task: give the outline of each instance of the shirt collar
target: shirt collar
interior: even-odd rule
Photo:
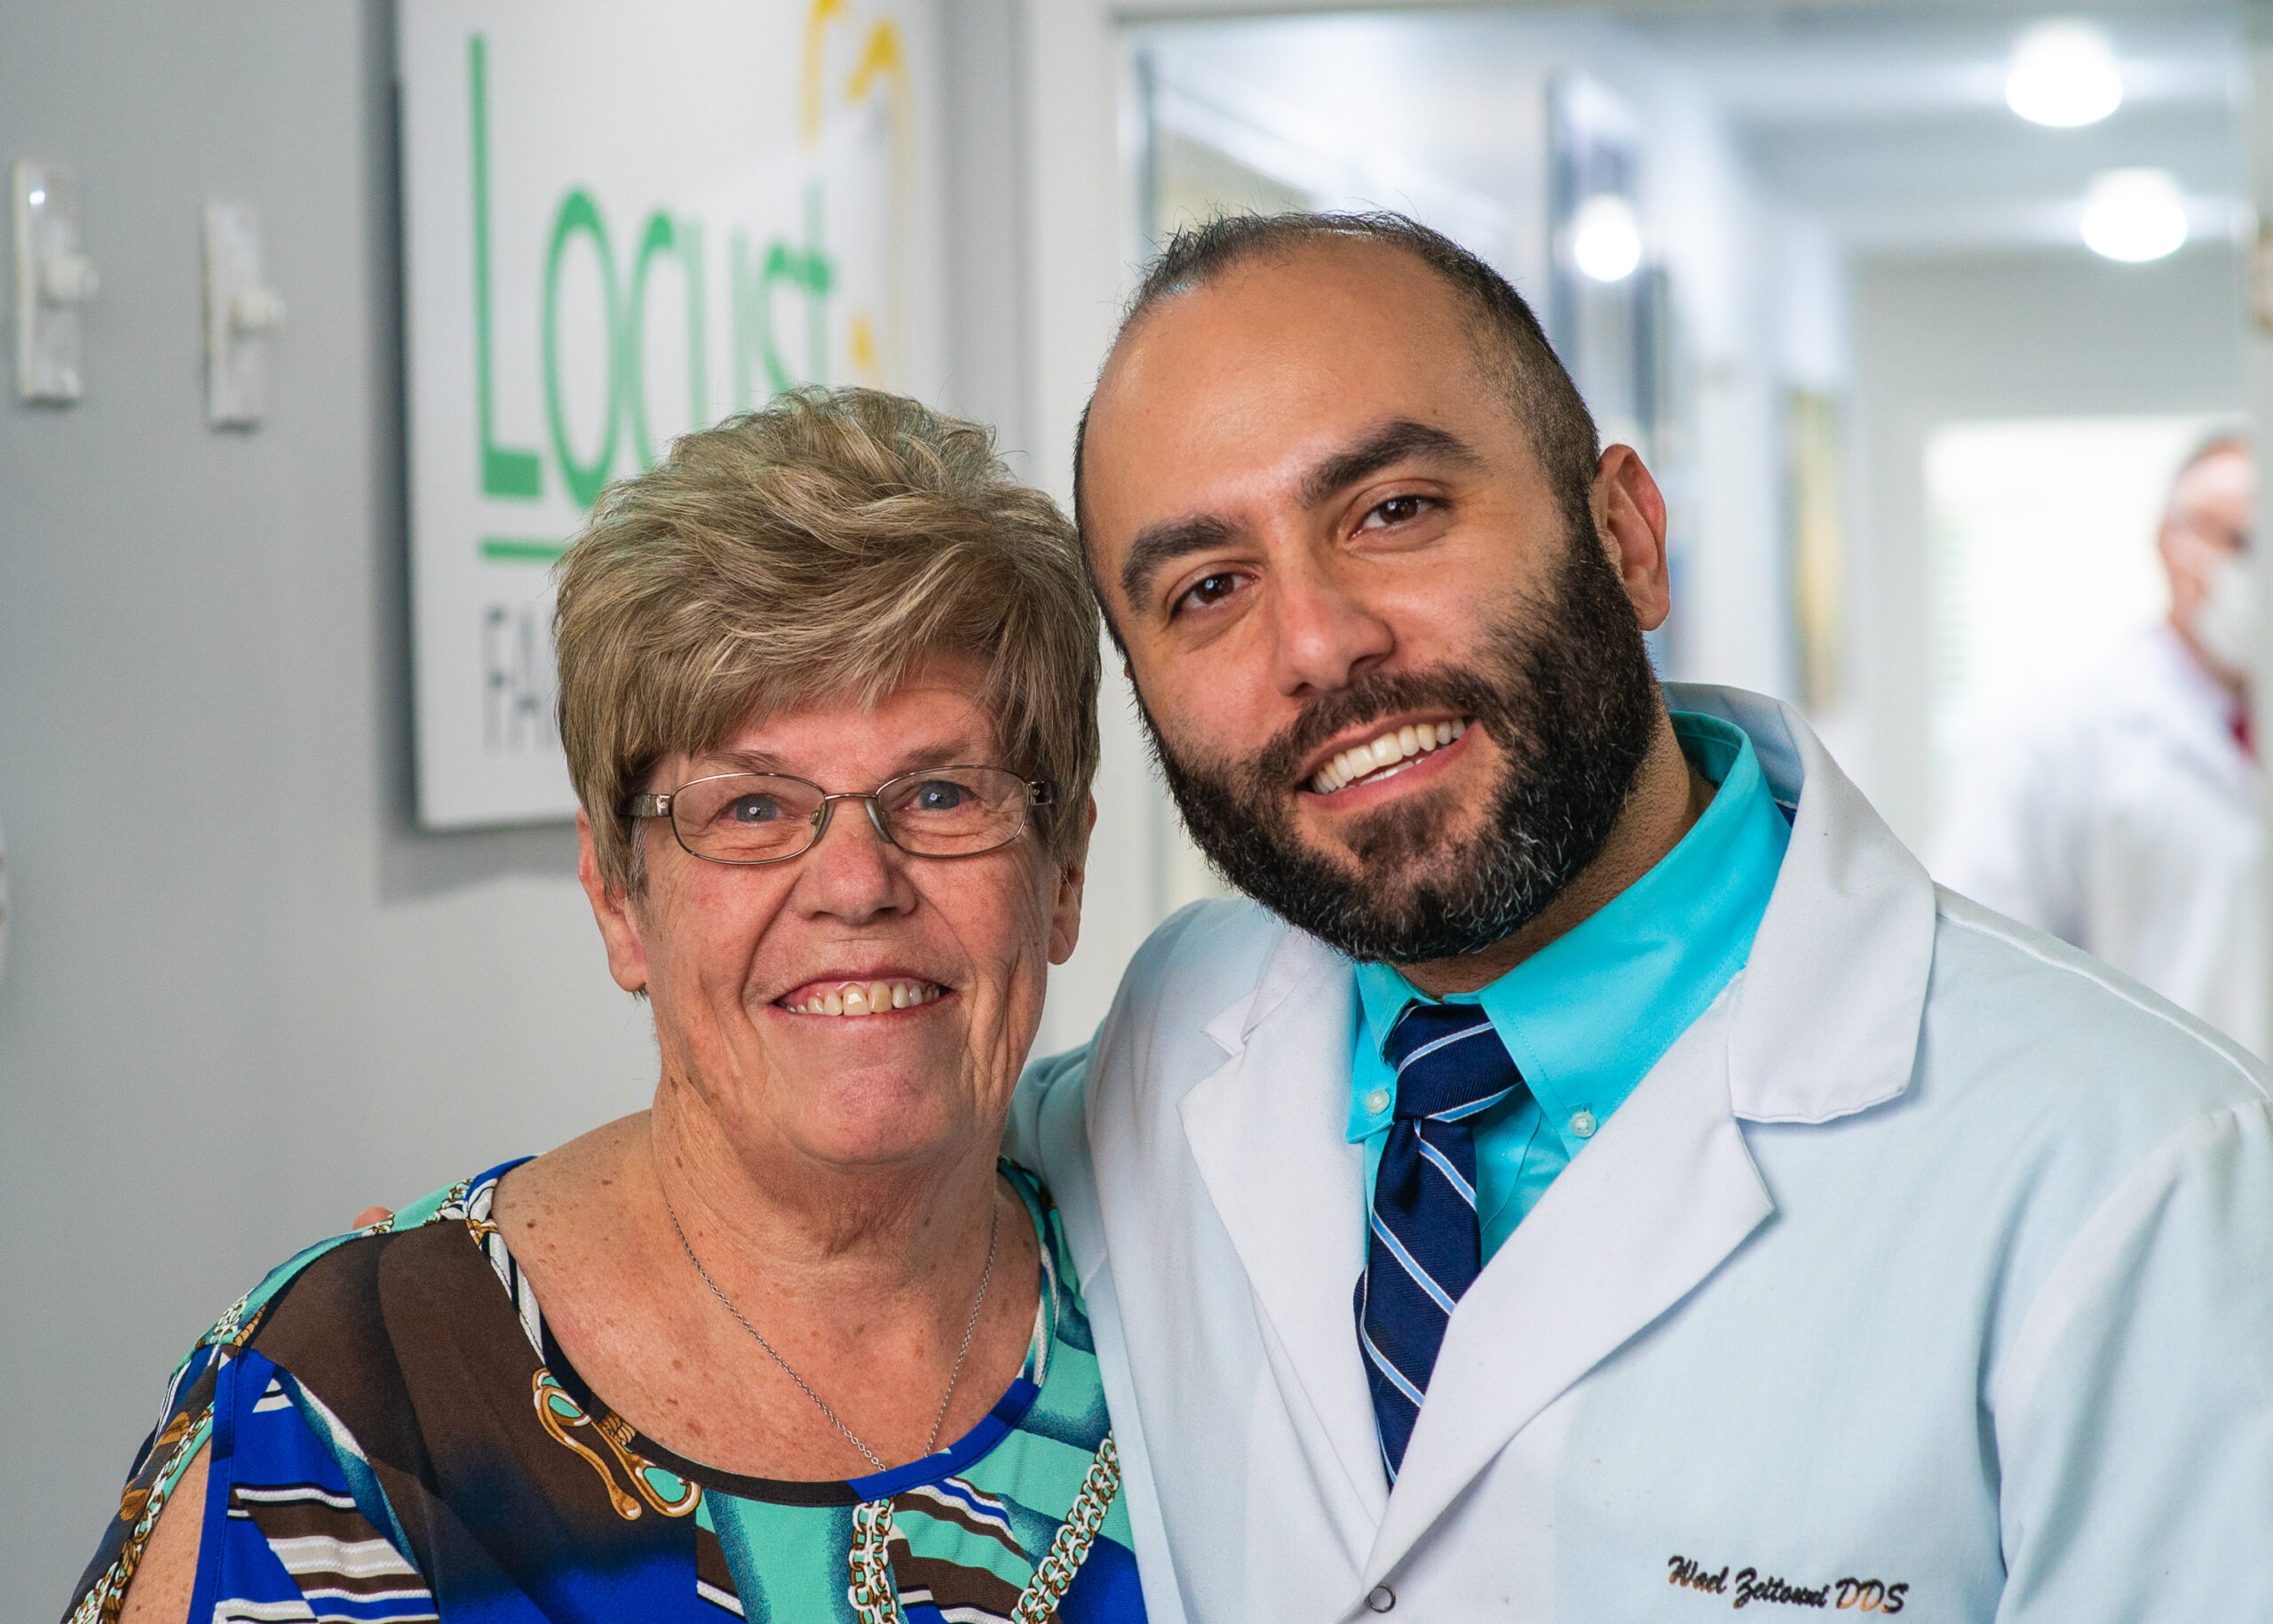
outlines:
[[[1715,717],[1675,711],[1673,726],[1687,758],[1719,789],[1704,813],[1670,853],[1608,905],[1483,989],[1446,1001],[1482,1004],[1551,1125],[1582,1109],[1603,1120],[1617,1108],[1672,1043],[1718,995],[1744,962],[1779,873],[1790,827],[1772,796],[1751,741],[1742,730]],[[1360,963],[1355,975],[1369,1040],[1379,1045],[1415,990],[1394,967]],[[1363,1137],[1360,1120],[1373,1116],[1353,1099],[1352,1137]]]

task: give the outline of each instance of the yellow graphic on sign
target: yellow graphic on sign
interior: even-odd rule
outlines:
[[[848,313],[848,353],[859,382],[875,386],[904,374],[906,313],[908,301],[907,241],[911,223],[915,160],[915,123],[912,84],[900,29],[891,17],[879,17],[863,29],[848,0],[813,0],[804,25],[800,83],[800,128],[804,144],[810,152],[820,147],[829,111],[828,56],[832,25],[840,25],[859,41],[851,71],[843,80],[838,105],[849,110],[882,93],[888,110],[891,147],[891,189],[886,280],[888,305],[882,348],[871,313],[857,306]]]

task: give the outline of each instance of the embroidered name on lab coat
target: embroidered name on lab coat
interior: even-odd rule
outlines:
[[[1715,1571],[1682,1555],[1668,1558],[1668,1582],[1675,1586],[1730,1598],[1732,1608],[1740,1609],[1754,1602],[1814,1608],[1900,1613],[1905,1608],[1909,1582],[1888,1583],[1878,1579],[1845,1576],[1812,1588],[1793,1584],[1779,1576],[1763,1576],[1756,1567],[1746,1566],[1733,1573],[1726,1563]]]

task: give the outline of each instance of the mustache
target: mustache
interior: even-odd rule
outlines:
[[[1480,674],[1462,667],[1441,666],[1417,672],[1364,674],[1344,687],[1318,697],[1263,747],[1241,774],[1250,792],[1278,792],[1300,784],[1307,760],[1334,738],[1361,725],[1402,712],[1441,708],[1471,719],[1492,716],[1501,709],[1495,688]],[[1512,748],[1512,741],[1501,741],[1503,749]]]

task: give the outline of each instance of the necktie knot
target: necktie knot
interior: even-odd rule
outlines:
[[[1407,1004],[1383,1046],[1384,1058],[1397,1073],[1396,1121],[1446,1120],[1489,1107],[1521,1081],[1520,1074],[1498,1037],[1488,1016],[1479,1006],[1425,1003],[1416,1000]]]

